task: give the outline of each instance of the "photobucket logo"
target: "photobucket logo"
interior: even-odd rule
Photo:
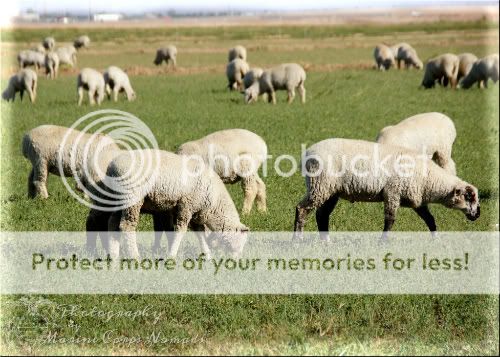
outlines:
[[[91,208],[106,211],[113,211],[134,205],[141,195],[130,195],[131,192],[148,190],[159,164],[158,144],[154,135],[145,123],[130,113],[109,109],[92,112],[77,120],[67,131],[59,147],[58,158],[58,167],[59,173],[67,190],[81,203]],[[108,175],[108,166],[113,159],[130,150],[137,150],[129,158],[125,170]],[[67,177],[73,177],[78,191],[83,191],[90,200],[83,198],[68,182]]]

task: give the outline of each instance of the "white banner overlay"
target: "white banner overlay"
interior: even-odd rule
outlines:
[[[292,242],[292,232],[250,232],[242,253],[237,256],[227,254],[222,250],[212,249],[211,256],[201,255],[198,240],[194,233],[185,234],[177,258],[166,258],[167,235],[163,237],[162,248],[154,253],[151,249],[155,232],[137,232],[140,256],[134,259],[121,256],[112,258],[102,250],[90,253],[85,250],[86,232],[1,232],[0,239],[1,294],[267,294],[499,294],[499,232],[441,232],[434,238],[427,232],[392,232],[387,241],[380,241],[380,232],[331,232],[331,242],[322,242],[317,233],[306,233],[303,241]]]

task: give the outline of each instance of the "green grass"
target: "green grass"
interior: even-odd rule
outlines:
[[[127,111],[142,119],[156,135],[160,148],[173,151],[179,144],[219,129],[241,127],[257,132],[267,141],[270,154],[277,155],[284,153],[299,157],[301,144],[309,145],[325,138],[338,137],[373,140],[381,128],[417,113],[439,110],[454,119],[458,134],[453,154],[459,176],[477,186],[480,190],[482,214],[477,222],[468,222],[462,213],[437,206],[430,207],[441,231],[492,231],[498,222],[498,95],[499,85],[486,90],[453,91],[440,88],[424,90],[418,88],[423,73],[416,71],[391,71],[383,73],[372,70],[351,69],[331,72],[310,71],[306,83],[308,103],[285,105],[285,93],[280,93],[276,107],[262,102],[245,106],[241,94],[226,92],[224,73],[187,75],[166,73],[160,76],[134,76],[130,78],[139,98],[134,102],[105,103],[99,108],[114,108]],[[171,337],[205,336],[204,341],[194,345],[140,345],[139,352],[160,353],[333,354],[375,353],[390,354],[451,354],[498,353],[498,297],[490,296],[261,296],[210,296],[71,295],[44,297],[57,304],[78,304],[87,309],[97,306],[105,310],[139,309],[149,305],[165,314],[156,326],[149,319],[104,321],[81,317],[73,319],[58,317],[50,321],[60,336],[70,337],[76,334],[71,324],[80,325],[80,336],[98,336],[108,329],[116,329],[118,334],[145,337],[158,330]],[[59,178],[50,175],[48,188],[50,196],[46,201],[27,199],[27,176],[31,165],[21,155],[20,144],[23,133],[40,124],[49,123],[69,126],[77,119],[96,108],[76,106],[75,77],[65,75],[54,81],[40,79],[37,103],[33,106],[26,102],[2,103],[1,157],[1,231],[83,231],[88,210],[69,196]],[[2,305],[2,348],[7,351],[68,354],[99,352],[125,353],[127,347],[102,344],[95,345],[34,346],[32,340],[43,335],[47,314],[32,316],[21,302],[37,301],[38,296],[3,296],[0,301]],[[292,230],[294,207],[304,193],[303,178],[298,174],[288,178],[279,177],[271,171],[271,175],[265,179],[268,191],[268,215],[254,213],[242,220],[254,231],[273,231]],[[250,54],[257,64],[299,60],[316,64],[371,60],[371,49],[351,47],[322,49],[318,47],[307,51],[294,50],[287,47],[295,42],[301,46],[307,41],[270,40],[253,44],[257,54]],[[333,214],[330,229],[340,231],[380,231],[383,224],[382,204],[352,203],[341,201]],[[409,35],[428,43],[422,47],[423,58],[449,49],[455,52],[472,50],[480,55],[491,51],[478,45],[454,42],[447,33]],[[225,63],[224,41],[216,54],[186,53],[180,66],[195,67],[209,63]],[[398,231],[427,230],[412,210],[400,209],[394,229]],[[98,47],[80,55],[79,64],[104,68],[120,57],[98,55]],[[133,52],[131,65],[152,66],[150,54]],[[239,184],[227,187],[239,209],[242,204],[242,193]],[[153,230],[150,217],[143,217],[139,230]],[[19,32],[24,41],[35,40],[26,32]],[[73,33],[61,32],[57,38],[73,38]],[[434,43],[435,36],[448,39],[446,44]],[[312,216],[305,229],[316,230]],[[134,49],[146,45],[142,42],[129,44]],[[213,45],[208,38],[199,48]],[[252,41],[247,37],[243,42],[251,47]],[[276,43],[278,50],[270,50]]]

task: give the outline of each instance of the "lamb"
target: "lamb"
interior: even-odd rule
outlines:
[[[457,83],[459,83],[460,82],[461,78],[466,77],[470,71],[473,65],[478,59],[474,54],[468,53],[464,53],[459,55],[458,54],[459,62],[459,68],[457,76]]]
[[[50,52],[45,55],[45,66],[47,77],[52,79],[57,78],[57,76],[59,65],[59,58],[56,52]]]
[[[79,107],[82,103],[83,99],[83,94],[84,90],[88,90],[89,101],[90,105],[95,105],[96,101],[99,106],[104,98],[105,85],[105,81],[102,74],[96,70],[89,68],[82,69],[77,78],[77,90],[79,98],[78,103]]]
[[[164,60],[167,65],[171,62],[174,68],[176,67],[176,63],[177,49],[175,46],[171,45],[168,46],[163,48],[158,49],[156,53],[156,56],[154,62],[155,65],[161,65]]]
[[[29,95],[31,103],[35,102],[37,94],[37,73],[30,69],[21,69],[17,74],[13,75],[10,79],[7,87],[2,94],[3,99],[7,101],[14,101],[16,93],[20,91],[20,97],[22,102],[24,91],[27,91]]]
[[[427,88],[433,88],[435,85],[436,80],[445,87],[450,83],[452,88],[456,88],[457,83],[457,79],[459,67],[459,59],[456,55],[447,53],[429,60],[426,65],[425,70],[424,77],[421,85]]]
[[[241,59],[237,58],[229,62],[226,68],[226,74],[228,81],[228,88],[231,90],[243,89],[243,79],[245,75],[250,69],[248,63]]]
[[[52,51],[55,47],[55,43],[56,43],[54,38],[52,37],[47,37],[43,40],[42,44],[44,48],[48,51]]]
[[[74,40],[73,46],[78,50],[82,48],[86,48],[89,46],[90,42],[90,38],[86,35],[81,35],[83,36],[80,36]]]
[[[428,208],[428,204],[439,203],[448,208],[461,210],[469,220],[473,221],[480,217],[479,195],[477,188],[444,170],[426,157],[405,148],[359,140],[339,139],[328,139],[312,145],[306,152],[305,161],[306,170],[305,177],[307,191],[305,196],[296,208],[294,239],[301,239],[306,217],[312,210],[316,208],[316,219],[321,238],[328,241],[329,216],[340,198],[354,202],[383,202],[385,218],[382,238],[386,238],[394,223],[399,206],[412,208],[425,222],[430,231],[435,234],[437,228],[433,217]],[[412,165],[410,169],[405,169],[405,165]]]
[[[488,88],[488,79],[492,79],[495,84],[499,78],[499,54],[492,54],[481,59],[475,62],[467,76],[463,78],[460,84],[460,88],[468,89],[477,82],[479,88],[484,87]]]
[[[429,113],[424,113],[412,116],[393,126],[388,126],[381,130],[376,139],[377,143],[405,147],[419,153],[425,152],[435,163],[452,175],[456,175],[456,169],[455,164],[451,157],[452,149],[453,144],[456,138],[456,130],[453,121],[447,116],[441,113],[433,112]]]
[[[141,210],[160,213],[175,210],[174,225],[175,234],[168,248],[168,256],[176,257],[183,236],[191,223],[199,227],[206,227],[213,232],[219,232],[223,239],[229,239],[246,240],[247,227],[241,223],[237,210],[221,179],[206,165],[166,151],[149,149],[128,151],[124,152],[113,159],[108,166],[106,173],[105,186],[116,192],[125,192],[125,208],[117,211],[113,212],[109,220],[109,230],[123,232],[125,255],[129,257],[138,257],[138,252],[135,237],[135,231],[138,223]],[[123,186],[114,188],[113,184],[120,181],[112,178],[122,177],[128,172],[143,172],[146,162],[152,160],[151,169],[147,171],[148,182],[144,185],[129,185],[125,191]],[[119,250],[119,242],[114,234],[110,234],[109,251],[112,257],[118,256]],[[209,253],[209,247],[205,244],[203,248],[205,252]]]
[[[188,155],[199,157],[217,173],[224,183],[232,184],[241,181],[243,191],[245,196],[242,211],[243,214],[247,214],[251,211],[254,201],[256,200],[258,210],[262,212],[266,212],[266,186],[258,174],[258,169],[267,158],[267,146],[264,140],[256,134],[250,131],[242,129],[229,129],[215,132],[197,140],[184,143],[177,149],[176,153],[180,155]]]
[[[64,64],[70,66],[72,69],[77,63],[77,52],[75,47],[71,45],[63,47],[58,47],[55,51],[59,58],[60,64]]]
[[[136,99],[136,95],[130,83],[129,77],[124,71],[119,68],[115,66],[111,66],[103,73],[105,84],[105,88],[109,100],[111,96],[111,91],[113,91],[114,101],[117,102],[118,92],[125,92],[128,100],[132,101]]]
[[[384,44],[380,44],[375,47],[374,52],[374,56],[376,64],[377,69],[382,71],[390,69],[391,67],[395,65],[395,58],[392,49]]]
[[[71,176],[76,173],[80,179],[82,186],[91,191],[95,184],[99,183],[102,179],[101,175],[105,172],[108,164],[114,156],[120,152],[120,148],[111,137],[101,134],[87,134],[74,129],[53,125],[43,125],[35,128],[26,133],[22,140],[22,153],[32,164],[32,169],[29,175],[28,184],[28,197],[33,198],[39,196],[44,199],[48,198],[47,184],[48,172],[57,175]],[[61,160],[63,172],[60,172],[58,164],[59,156]],[[76,172],[70,167],[73,160]],[[66,136],[65,146],[61,146]]]
[[[263,70],[263,69],[258,67],[254,67],[249,70],[245,75],[243,79],[243,84],[245,89],[249,88],[252,84],[256,82],[262,76]]]
[[[240,45],[238,45],[233,48],[230,49],[228,55],[228,62],[230,62],[237,58],[242,59],[240,60],[246,61],[247,59],[247,53],[246,48]]]
[[[304,85],[306,78],[306,74],[304,70],[300,65],[293,63],[286,64],[283,64],[265,71],[263,73],[259,80],[244,91],[246,104],[258,99],[258,96],[267,93],[268,95],[268,101],[276,105],[276,90],[287,90],[288,94],[288,103],[293,102],[295,95],[295,88],[297,88],[301,97],[302,104],[306,102],[306,91]]]
[[[34,51],[30,50],[23,50],[18,53],[17,59],[20,69],[26,68],[28,66],[34,66],[38,72],[39,68],[45,66],[45,55],[39,52]]]

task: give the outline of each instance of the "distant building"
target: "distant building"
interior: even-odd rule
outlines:
[[[101,13],[97,14],[94,14],[93,17],[94,22],[112,22],[119,21],[123,19],[123,15],[122,14],[114,13]]]

